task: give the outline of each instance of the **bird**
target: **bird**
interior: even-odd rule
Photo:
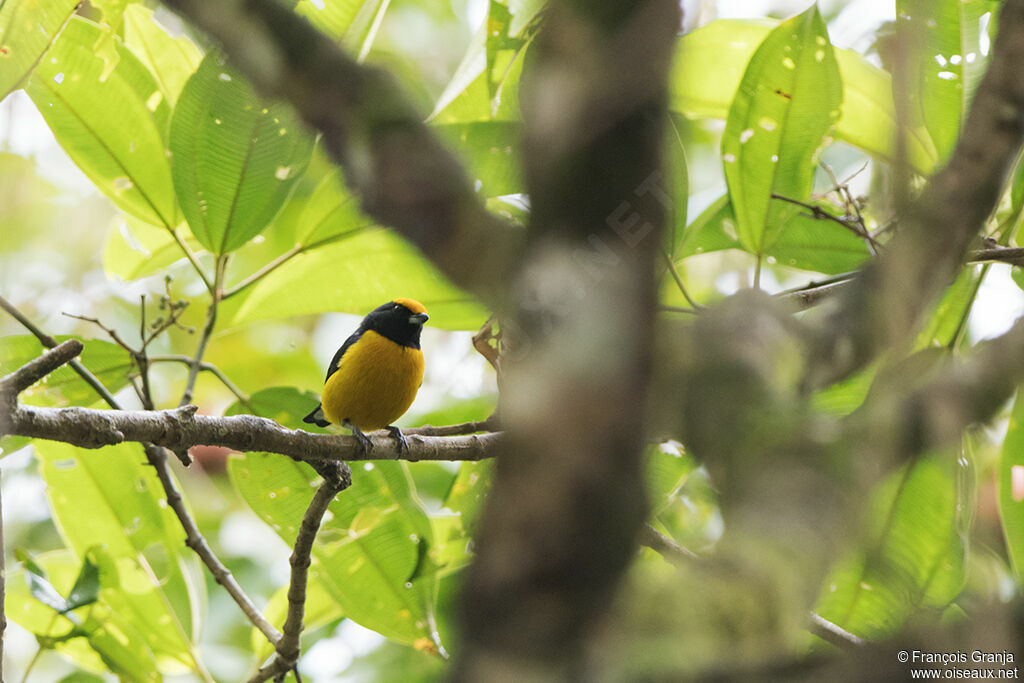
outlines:
[[[354,333],[350,335],[336,352],[328,368],[320,404],[304,418],[304,422],[324,427],[332,423],[348,428],[359,442],[365,455],[372,449],[372,443],[365,432],[386,428],[397,441],[399,452],[408,452],[408,443],[400,429],[392,424],[406,412],[413,402],[422,383],[425,365],[420,340],[423,325],[429,318],[425,306],[414,299],[397,298],[379,306],[365,316]]]

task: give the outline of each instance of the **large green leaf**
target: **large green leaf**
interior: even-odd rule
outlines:
[[[433,543],[433,528],[419,501],[405,462],[364,462],[353,468],[353,484],[333,500],[313,548],[310,580],[319,582],[347,617],[394,640],[429,650],[437,645],[437,635],[432,625],[436,586],[435,576],[424,574],[422,565]],[[251,508],[289,544],[293,543],[317,478],[311,467],[277,455],[250,452],[232,459],[228,467],[234,484]],[[276,388],[256,393],[251,401],[258,411],[288,426],[302,426],[301,417],[315,405],[315,399],[294,389]],[[242,411],[242,407],[236,404],[228,412]]]
[[[518,123],[506,121],[481,121],[479,122],[434,125],[435,130],[463,159],[470,177],[476,182],[478,191],[482,196],[491,197],[526,192],[518,157],[520,128]]]
[[[10,92],[20,87],[50,46],[61,29],[71,16],[78,4],[77,0],[7,0],[0,4],[0,100],[4,99]]]
[[[453,286],[410,244],[390,231],[378,228],[359,231],[351,236],[295,257],[237,296],[227,300],[222,308],[223,320],[233,325],[264,319],[325,312],[345,312],[363,315],[382,303],[397,297],[410,297],[421,301],[427,308],[431,317],[429,325],[447,329],[478,329],[487,317],[487,311],[469,295]],[[339,205],[351,200],[339,189],[336,196]]]
[[[1010,418],[1008,430],[1003,443],[999,469],[999,505],[1003,530],[1012,567],[1018,582],[1024,582],[1024,397],[1024,393],[1019,391]]]
[[[958,138],[962,122],[965,118],[970,98],[984,70],[987,61],[980,44],[980,18],[992,8],[989,0],[896,0],[898,24],[919,42],[917,48],[911,54],[918,81],[914,94],[921,107],[924,122],[935,143],[940,162],[948,158]]]
[[[172,105],[176,102],[181,91],[190,76],[198,67],[202,59],[202,54],[197,46],[184,34],[174,38],[156,21],[152,10],[140,4],[132,4],[124,9],[123,18],[125,44],[150,70],[154,74],[165,99]]]
[[[953,454],[947,452],[912,463],[890,477],[873,495],[869,508],[868,538],[864,547],[855,550],[838,562],[825,582],[816,610],[824,618],[859,636],[870,639],[881,639],[891,635],[917,610],[923,607],[946,607],[958,594],[964,582],[964,546],[957,519],[958,497]]]
[[[751,56],[778,23],[768,20],[717,20],[681,38],[671,78],[671,108],[689,117],[725,118]],[[843,102],[834,135],[882,160],[892,162],[896,157],[897,117],[893,100],[891,76],[851,50],[833,49],[842,79]],[[907,151],[909,164],[920,173],[927,174],[935,167],[937,156],[934,144],[924,127],[907,129]]]
[[[480,26],[459,66],[441,95],[430,118],[433,123],[466,123],[482,121],[519,121],[518,89],[525,58],[537,28],[536,19],[543,5],[534,0],[504,3],[492,1],[489,6],[489,18]]]
[[[71,368],[62,366],[22,393],[19,399],[26,403],[48,405],[73,405],[88,406],[100,400],[95,391]],[[115,392],[128,385],[131,362],[129,354],[119,345],[103,340],[81,340],[85,346],[79,360],[111,391]],[[41,355],[45,350],[37,338],[31,335],[0,336],[0,376],[8,374]],[[55,340],[62,342],[74,337],[58,336]]]
[[[839,71],[827,34],[827,29],[815,5],[809,10],[784,22],[771,32],[751,58],[729,110],[721,145],[725,175],[734,212],[738,239],[749,252],[761,254],[774,243],[788,220],[799,212],[799,207],[772,198],[773,193],[803,201],[812,189],[817,156],[827,133],[839,115],[842,93]]]
[[[174,193],[164,140],[170,109],[153,75],[119,40],[114,39],[118,63],[112,69],[105,59],[93,52],[104,31],[92,22],[75,17],[68,24],[44,60],[39,63],[30,80],[27,91],[47,122],[61,146],[97,187],[121,209],[145,221],[170,228],[178,222]]]
[[[305,170],[312,152],[312,139],[302,126],[289,106],[283,103],[262,101],[239,72],[227,65],[219,54],[210,53],[182,89],[171,123],[170,141],[174,185],[184,214],[196,238],[209,250],[219,254],[237,249],[268,226]]]
[[[97,561],[100,600],[77,608],[67,617],[57,615],[51,605],[38,601],[25,579],[30,577],[27,567],[10,571],[7,576],[5,607],[8,618],[39,637],[43,643],[53,638],[52,647],[78,665],[96,671],[110,671],[125,681],[150,683],[161,680],[160,667],[152,650],[130,622],[130,616],[115,609],[104,601],[105,596],[126,591],[108,553],[98,547],[90,550],[87,561]],[[77,578],[81,576],[82,561],[72,551],[62,550],[37,556],[35,570],[42,572],[57,594],[71,595]]]
[[[154,471],[144,464],[141,450],[134,443],[85,452],[63,443],[39,441],[35,446],[54,519],[69,547],[82,557],[94,546],[102,545],[116,567],[120,589],[103,593],[103,601],[144,639],[136,646],[149,648],[165,670],[203,670],[193,640],[198,631],[199,615],[196,608],[205,584],[196,580],[197,563],[192,555],[185,556],[184,533],[173,512],[163,502],[162,489]]]
[[[862,238],[832,221],[813,217],[809,212],[802,210],[791,217],[774,243],[765,253],[778,264],[828,274],[838,274],[858,269],[871,255]],[[736,236],[736,221],[728,195],[724,195],[714,202],[685,229],[676,245],[676,260],[679,261],[693,255],[732,248],[742,248]],[[830,212],[834,212],[836,208],[827,202],[811,202]]]

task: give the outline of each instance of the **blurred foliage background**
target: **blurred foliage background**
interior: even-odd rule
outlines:
[[[423,344],[428,360],[425,384],[402,426],[484,420],[497,404],[495,377],[469,340],[488,315],[481,305],[446,281],[409,244],[365,220],[312,137],[275,109],[274,124],[299,139],[268,152],[268,173],[248,190],[280,198],[254,210],[251,224],[196,227],[209,210],[175,170],[165,178],[110,172],[59,114],[42,115],[86,68],[131,87],[138,68],[151,70],[163,96],[139,109],[153,118],[155,144],[168,144],[200,174],[221,116],[244,116],[248,93],[225,90],[224,65],[202,61],[208,46],[156,3],[92,0],[83,4],[52,50],[62,62],[41,61],[25,90],[16,89],[0,103],[0,293],[48,333],[90,339],[83,359],[131,409],[141,406],[127,379],[127,357],[89,317],[137,344],[142,296],[150,325],[181,314],[148,348],[156,407],[176,406],[206,313],[208,290],[170,232],[176,230],[208,277],[223,251],[227,292],[206,357],[236,386],[203,372],[193,398],[204,414],[257,413],[294,427],[318,394],[327,361],[364,312],[394,296],[418,297],[432,313]],[[866,241],[792,204],[767,220],[751,198],[765,187],[843,216],[859,212],[872,232],[893,215],[889,175],[894,127],[878,127],[893,107],[884,79],[896,8],[873,0],[822,2],[805,38],[828,50],[829,59],[808,59],[816,83],[836,86],[804,97],[810,122],[786,142],[795,170],[778,180],[767,164],[742,161],[756,127],[771,134],[781,124],[750,103],[746,121],[731,96],[775,22],[808,9],[805,2],[688,1],[669,146],[676,176],[673,230],[667,249],[692,299],[711,305],[756,281],[772,293],[848,273],[871,256]],[[225,594],[187,553],[136,446],[81,453],[64,445],[1,441],[5,548],[9,570],[5,674],[16,681],[31,667],[30,680],[129,680],[243,680],[269,651]],[[313,681],[436,681],[445,668],[436,650],[450,642],[452,598],[471,549],[473,521],[490,476],[490,464],[383,463],[357,470],[357,486],[343,495],[318,544],[302,670]],[[968,433],[961,453],[930,458],[893,474],[871,498],[863,537],[837,561],[820,593],[818,612],[859,636],[885,638],[913,618],[950,619],[1017,594],[1024,527],[1006,487],[1022,435],[1019,405],[993,426]],[[541,5],[533,0],[365,3],[375,11],[337,26],[331,0],[304,0],[295,4],[368,62],[388,67],[464,162],[493,209],[522,221],[528,208],[518,171],[515,87]],[[759,657],[780,643],[756,634],[780,628],[750,621],[755,611],[727,580],[680,569],[650,549],[640,551],[606,635],[610,681],[705,668],[726,657]],[[280,621],[290,539],[312,471],[265,455],[196,448],[197,467],[176,470],[201,529],[250,595]],[[948,156],[994,31],[994,2],[972,0],[954,27],[941,18],[929,48],[944,56],[918,96],[923,119],[911,125],[910,163],[923,175]],[[712,479],[677,442],[651,447],[652,524],[697,554],[711,553],[724,530]],[[1010,265],[967,267],[922,335],[921,347],[966,348],[1007,328],[1024,306]],[[31,563],[66,597],[83,566],[99,566],[100,603],[81,607],[83,635],[60,642],[47,639],[70,629],[23,581]],[[100,405],[72,376],[55,375],[23,399],[47,405]],[[11,317],[0,316],[0,371],[7,372],[38,353],[39,347]],[[819,394],[816,406],[823,414],[847,414],[860,403],[872,379],[869,373]],[[992,238],[1014,244],[1024,196],[1016,190],[994,219]],[[825,647],[796,622],[781,627],[807,650]],[[341,538],[355,528],[383,547],[355,552]],[[690,305],[672,277],[663,276],[666,307]],[[142,49],[157,42],[179,54],[171,66]],[[760,595],[783,605],[812,586]],[[133,192],[158,186],[174,190],[146,204]],[[365,577],[360,568],[383,552],[391,564]],[[289,261],[255,281],[266,266],[287,255]],[[180,111],[208,105],[191,123]],[[960,95],[942,90],[954,74]],[[8,0],[4,13],[33,3]]]

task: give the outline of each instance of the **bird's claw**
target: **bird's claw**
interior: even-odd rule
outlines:
[[[358,441],[364,457],[368,456],[373,447],[372,440],[358,428],[350,424],[344,424],[351,430],[352,434]]]
[[[407,439],[398,427],[392,425],[387,427],[387,429],[393,438],[395,438],[397,442],[397,450],[399,454],[406,454],[410,451]]]

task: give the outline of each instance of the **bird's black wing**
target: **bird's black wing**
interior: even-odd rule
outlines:
[[[349,336],[333,357],[326,374],[325,381],[338,369],[342,358],[346,351],[360,339],[365,330],[361,327]]]
[[[357,331],[350,335],[336,353],[333,358],[330,364],[325,378],[325,382],[338,368],[342,358],[346,351],[361,338],[364,330],[361,326]],[[325,418],[322,408],[322,404],[318,404],[318,406],[309,414],[303,418],[304,422],[317,425],[321,427],[326,427],[330,424]]]

